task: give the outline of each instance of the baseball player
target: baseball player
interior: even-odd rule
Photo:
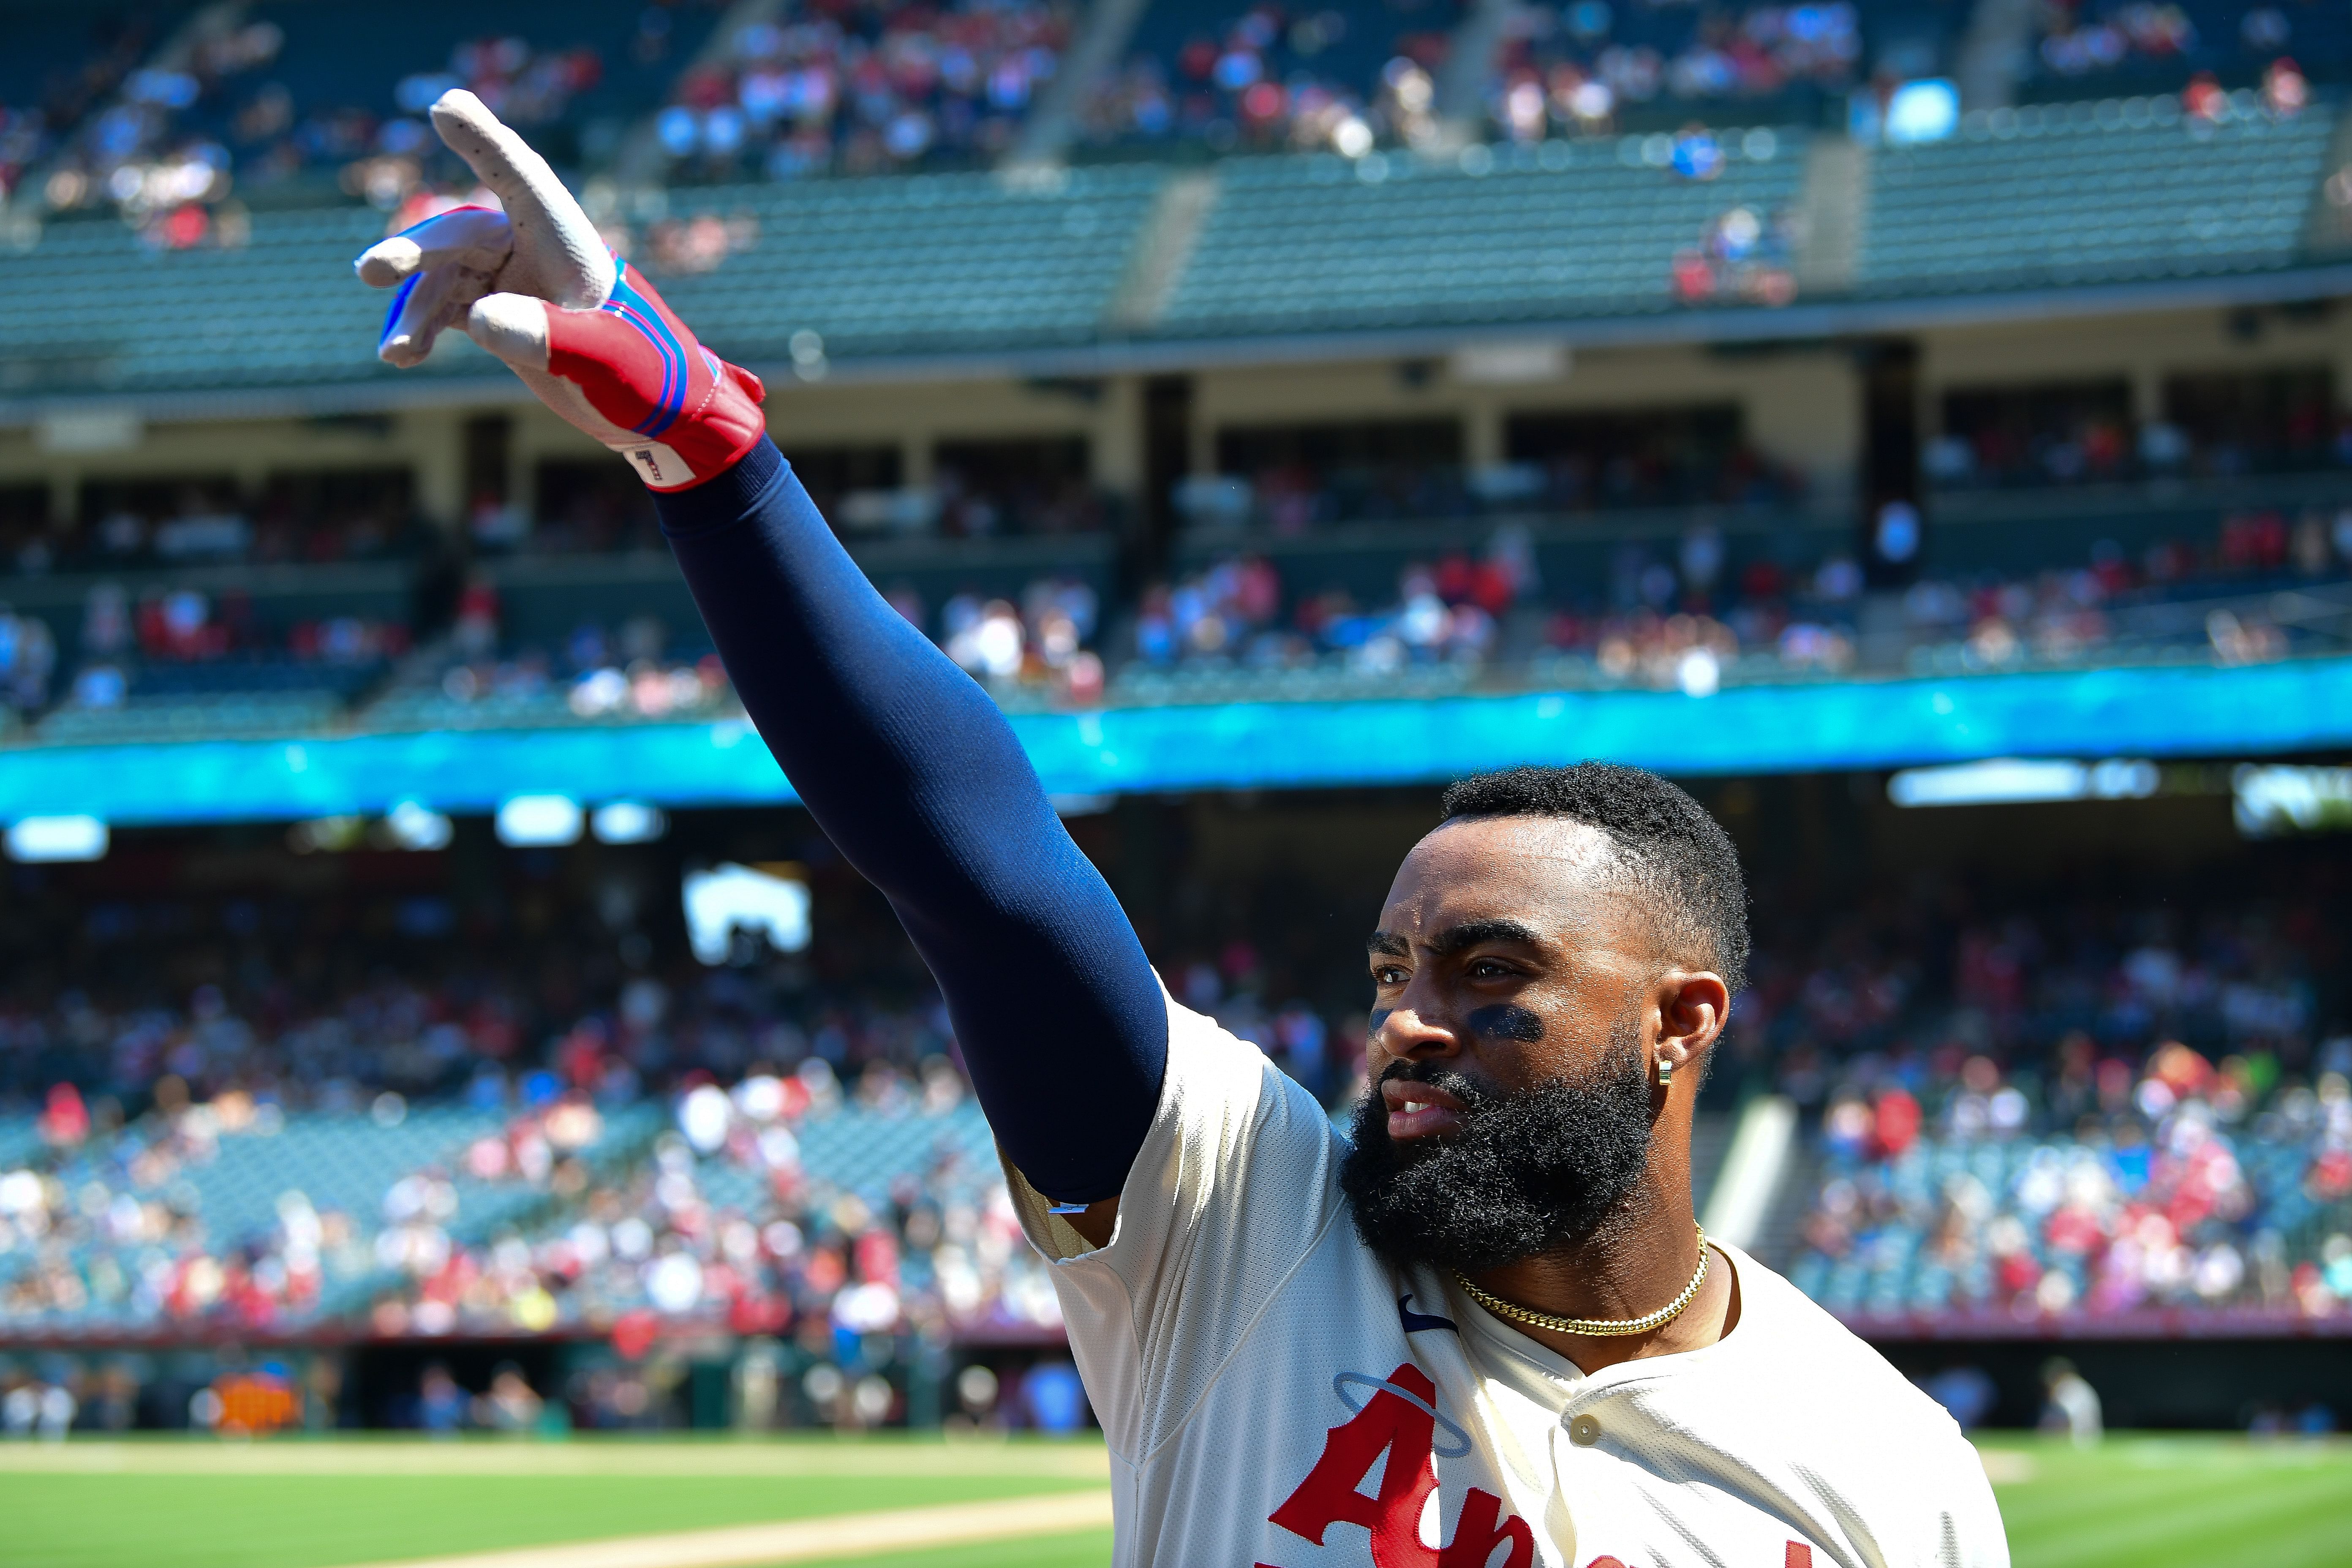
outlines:
[[[1644,772],[1598,764],[1474,777],[1447,793],[1443,821],[1405,858],[1368,942],[1370,1093],[1343,1141],[1315,1101],[1250,1047],[1166,995],[1109,889],[1064,831],[1008,726],[988,698],[868,586],[766,436],[758,380],[709,354],[631,266],[614,258],[547,165],[468,93],[453,91],[432,110],[436,127],[504,205],[449,213],[371,248],[357,263],[366,282],[399,289],[378,353],[396,365],[422,361],[438,331],[458,328],[513,367],[551,406],[637,468],[746,707],[816,821],[888,899],[941,987],[1032,1242],[1053,1262],[1074,1349],[1113,1456],[1118,1563],[1181,1568],[2000,1568],[2009,1558],[1983,1469],[1945,1414],[1782,1279],[1696,1226],[1687,1166],[1694,1095],[1748,952],[1742,875],[1726,836],[1685,793]]]

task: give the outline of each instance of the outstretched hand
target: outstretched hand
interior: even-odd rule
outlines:
[[[759,378],[719,360],[700,345],[639,274],[612,255],[577,202],[541,157],[469,92],[453,89],[431,109],[435,129],[504,207],[460,206],[370,247],[354,264],[363,283],[397,289],[376,352],[384,362],[406,369],[425,361],[441,331],[456,327],[509,364],[551,409],[631,462],[650,488],[676,490],[706,480],[740,460],[765,430]]]

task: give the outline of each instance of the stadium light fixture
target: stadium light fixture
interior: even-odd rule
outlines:
[[[1899,771],[1888,780],[1888,799],[1898,807],[2064,801],[2080,798],[2087,786],[2082,767],[2074,762],[2006,760]]]
[[[501,843],[513,847],[558,847],[578,841],[585,817],[580,804],[569,797],[556,795],[524,795],[511,797],[500,805],[495,818],[496,835]]]
[[[1955,82],[1945,79],[1926,79],[1904,83],[1895,89],[1886,105],[1883,132],[1885,142],[1892,146],[1916,145],[1947,140],[1958,131],[1960,111],[1959,96]]]
[[[763,936],[772,948],[789,953],[805,950],[811,938],[811,898],[805,880],[748,866],[728,862],[709,870],[687,873],[681,892],[690,944],[697,959],[707,966],[725,963],[731,955],[738,928]]]
[[[2042,803],[2091,799],[2112,800],[2145,798],[2157,793],[2160,779],[2155,763],[2144,760],[2111,759],[2094,763],[2067,760],[2011,758],[1899,771],[1888,779],[1888,799],[1899,807]]]
[[[2232,773],[2233,816],[2240,833],[2246,837],[2274,837],[2293,833],[2352,829],[2352,769],[2302,766],[2250,764],[2238,767]]]
[[[397,803],[386,815],[383,824],[385,837],[397,848],[416,851],[436,851],[448,847],[455,832],[450,818],[413,800]]]
[[[102,858],[109,849],[110,833],[107,825],[98,817],[86,815],[29,816],[10,826],[5,834],[7,857],[20,863],[88,862]]]
[[[659,808],[643,802],[614,801],[597,807],[590,817],[591,833],[597,841],[610,845],[632,845],[656,841],[665,836],[668,824],[667,814]]]

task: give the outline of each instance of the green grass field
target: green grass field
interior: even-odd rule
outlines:
[[[0,1564],[18,1568],[328,1568],[629,1535],[1101,1489],[1108,1478],[1102,1450],[1084,1444],[872,1441],[801,1441],[425,1445],[395,1441],[288,1442],[244,1447],[175,1442],[0,1448]],[[2352,1563],[2352,1444],[2255,1443],[2223,1437],[2122,1437],[2087,1453],[2024,1438],[1987,1443],[2017,1568],[2338,1568]],[[1108,1532],[1093,1531],[859,1557],[863,1568],[1100,1568],[1109,1558]]]

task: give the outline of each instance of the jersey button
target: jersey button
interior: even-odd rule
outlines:
[[[1580,1414],[1570,1418],[1566,1425],[1571,1442],[1579,1447],[1591,1447],[1598,1443],[1601,1436],[1601,1426],[1597,1418],[1590,1414]]]

